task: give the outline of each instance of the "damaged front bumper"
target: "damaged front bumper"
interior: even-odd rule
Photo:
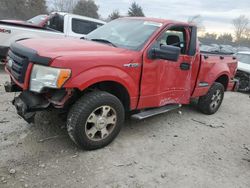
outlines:
[[[49,107],[50,103],[49,101],[45,99],[40,96],[33,93],[29,91],[23,91],[17,98],[16,96],[12,102],[13,104],[16,108],[18,115],[19,115],[25,120],[29,123],[33,122],[36,111],[39,111],[45,109]]]
[[[6,82],[4,86],[5,86],[5,91],[8,92],[21,92],[17,97],[16,96],[12,102],[12,103],[15,107],[17,111],[18,115],[20,115],[23,119],[29,123],[33,122],[36,112],[39,111],[45,110],[51,105],[52,105],[56,108],[61,108],[65,107],[66,103],[68,100],[72,95],[72,91],[67,91],[62,89],[60,90],[53,90],[53,92],[43,93],[45,94],[40,94],[29,91],[24,91],[18,86],[14,83],[10,82]]]

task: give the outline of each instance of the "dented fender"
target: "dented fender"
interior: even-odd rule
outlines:
[[[138,87],[139,83],[136,82],[136,79],[132,78],[132,76],[120,69],[115,67],[111,67],[99,66],[101,67],[96,67],[82,72],[68,81],[64,86],[64,88],[76,88],[82,91],[95,84],[102,82],[108,81],[112,81],[117,83],[121,85],[128,91],[130,98],[131,104],[131,108],[135,108],[138,98],[139,93],[139,89]]]
[[[216,80],[222,76],[227,76],[228,80],[228,83],[227,88],[229,85],[231,89],[230,81],[234,76],[237,65],[230,55],[223,58],[223,59],[218,56],[212,55],[211,56],[207,56],[207,58],[202,57],[201,60],[201,66],[199,74],[197,80],[195,89],[192,95],[192,97],[197,97],[206,95],[208,91],[212,85]]]

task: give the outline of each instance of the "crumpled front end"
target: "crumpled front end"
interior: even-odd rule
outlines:
[[[33,122],[34,121],[34,117],[37,111],[42,111],[47,109],[51,106],[55,108],[62,109],[66,107],[69,101],[69,100],[73,95],[74,91],[72,90],[61,89],[59,90],[49,90],[45,93],[37,93],[27,90],[23,90],[17,85],[12,81],[13,82],[6,82],[5,85],[5,91],[8,92],[19,92],[19,95],[13,99],[12,103],[15,107],[17,111],[18,115],[20,115],[23,119],[29,123]]]
[[[50,74],[57,74],[60,70],[55,69],[48,66],[51,60],[50,58],[44,57],[39,56],[36,51],[25,47],[16,43],[14,43],[10,48],[9,53],[8,51],[7,61],[5,66],[5,70],[10,76],[11,81],[5,83],[5,92],[21,92],[12,102],[16,109],[18,114],[25,120],[29,123],[33,122],[36,111],[45,110],[51,106],[58,108],[64,108],[65,105],[68,99],[72,96],[73,90],[69,89],[65,89],[61,87],[56,88],[58,83],[54,80],[55,88],[53,84],[51,87],[45,87],[48,86],[41,81],[48,83],[48,79],[43,75],[40,74],[47,70],[53,73]],[[35,65],[40,70],[35,70]],[[65,76],[65,71],[64,73],[60,76]],[[64,84],[60,81],[61,86]],[[31,83],[31,82],[33,82],[33,87]],[[33,75],[33,81],[32,78],[32,73]],[[52,79],[51,75],[49,78]]]
[[[250,91],[250,73],[244,72],[246,71],[239,70],[238,69],[235,77],[239,82],[239,84],[238,91],[242,92],[246,92]]]
[[[24,91],[17,97],[15,97],[12,103],[16,108],[18,115],[19,115],[25,120],[29,123],[33,122],[34,120],[35,112],[41,110],[48,108],[50,104],[50,102],[41,96],[35,94],[29,91]]]

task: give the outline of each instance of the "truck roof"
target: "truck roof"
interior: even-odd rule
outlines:
[[[190,26],[194,26],[194,24],[190,24],[186,22],[182,22],[173,20],[164,19],[160,18],[140,17],[125,17],[123,18],[132,19],[138,19],[148,21],[154,22],[161,23],[165,25],[170,24],[178,24]]]
[[[52,14],[56,14],[55,13],[59,14],[63,16],[67,15],[77,18],[90,21],[100,23],[105,24],[107,23],[103,21],[98,19],[88,17],[74,14],[63,12],[52,12]]]

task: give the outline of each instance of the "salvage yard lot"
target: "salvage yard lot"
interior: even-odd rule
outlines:
[[[181,109],[182,113],[175,111],[141,121],[127,120],[125,125],[117,139],[110,145],[103,149],[95,151],[83,151],[77,148],[68,137],[65,128],[65,123],[60,120],[55,113],[38,113],[35,125],[29,125],[16,115],[15,109],[11,105],[13,94],[4,93],[3,83],[9,79],[4,73],[0,71],[0,187],[219,187],[250,187],[250,102],[249,95],[245,94],[228,92],[221,108],[215,115],[209,116],[199,113],[194,106],[186,106]]]

